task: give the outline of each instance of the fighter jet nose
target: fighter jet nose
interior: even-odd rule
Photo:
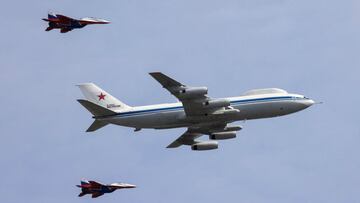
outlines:
[[[98,19],[98,21],[105,24],[109,24],[110,22],[110,21],[103,19]]]

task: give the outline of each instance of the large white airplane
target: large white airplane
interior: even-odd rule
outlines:
[[[143,128],[163,129],[187,127],[187,131],[167,147],[174,148],[183,145],[190,145],[192,150],[209,150],[218,148],[217,140],[236,138],[236,131],[242,130],[242,126],[232,126],[228,124],[235,121],[275,117],[290,114],[305,109],[314,104],[314,101],[302,95],[289,93],[284,90],[276,88],[258,89],[247,91],[243,95],[235,97],[213,99],[208,96],[208,89],[205,87],[189,87],[167,76],[160,72],[153,72],[149,74],[155,79],[166,89],[181,102],[133,107],[127,105],[92,83],[87,83],[78,85],[87,100],[80,99],[78,100],[86,109],[92,113],[95,120],[86,132],[91,132],[110,124],[132,127],[137,131]],[[210,140],[205,142],[196,139],[203,135],[208,135]]]

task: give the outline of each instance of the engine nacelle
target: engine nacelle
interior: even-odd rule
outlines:
[[[222,140],[236,138],[236,131],[230,131],[228,132],[223,132],[213,133],[209,135],[209,138],[213,140]]]
[[[206,108],[217,108],[230,106],[230,101],[225,99],[218,99],[216,100],[212,100],[204,102],[203,105]]]
[[[203,141],[205,142],[200,142],[192,145],[191,148],[191,149],[196,151],[209,150],[217,149],[218,147],[218,143],[215,141]]]
[[[183,99],[188,99],[193,98],[199,96],[206,95],[208,91],[207,87],[190,87],[192,88],[187,88],[179,91],[178,96],[179,97]]]

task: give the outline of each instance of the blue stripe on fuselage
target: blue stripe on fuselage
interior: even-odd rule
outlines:
[[[119,117],[125,117],[142,115],[156,113],[167,112],[174,111],[178,111],[183,110],[183,106],[177,106],[175,107],[168,107],[152,109],[135,111],[126,112],[120,113],[118,113],[114,116]],[[280,97],[275,97],[261,98],[253,99],[235,100],[230,102],[231,105],[244,104],[254,103],[258,102],[269,101],[276,101],[287,100],[295,98],[296,97],[288,96],[284,96]]]

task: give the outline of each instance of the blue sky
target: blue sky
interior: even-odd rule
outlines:
[[[1,24],[0,35],[0,84],[2,88],[0,127],[1,140],[0,145],[1,176],[0,187],[0,202],[87,202],[90,197],[78,198],[79,189],[75,187],[81,178],[93,179],[107,183],[120,181],[139,185],[136,189],[118,192],[96,199],[101,202],[271,202],[359,202],[360,177],[358,173],[360,168],[360,131],[358,121],[360,97],[359,93],[360,1],[307,0],[301,1],[267,0],[211,1],[174,1],[170,0],[138,1],[45,1],[2,1],[0,9]],[[207,85],[211,97],[236,96],[249,89],[267,87],[279,87],[294,93],[299,93],[325,103],[292,115],[270,119],[247,121],[236,139],[221,142],[217,151],[194,152],[185,147],[171,150],[164,148],[181,134],[185,129],[160,130],[145,130],[134,133],[130,128],[109,126],[93,133],[84,133],[92,121],[89,113],[75,101],[83,96],[75,85],[84,82],[94,82],[124,102],[132,106],[175,101],[176,100],[146,73],[159,70],[188,85]],[[113,21],[110,25],[89,26],[63,35],[55,31],[45,32],[46,23],[41,21],[50,10],[74,17],[95,16]]]

